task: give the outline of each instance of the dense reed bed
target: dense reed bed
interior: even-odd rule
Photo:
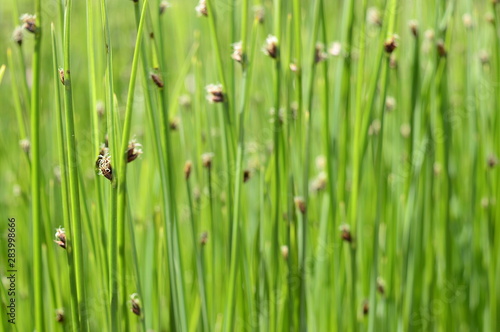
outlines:
[[[5,227],[0,228],[2,318],[0,324],[2,331],[495,331],[500,329],[500,174],[500,30],[497,1],[450,0],[446,1],[206,0],[194,1],[18,0],[0,4],[0,94],[3,115],[0,124],[0,209]],[[11,291],[9,248],[12,221],[15,217],[15,296]],[[17,305],[15,325],[7,319],[12,297]]]

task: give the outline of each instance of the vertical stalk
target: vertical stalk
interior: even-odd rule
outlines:
[[[35,38],[35,46],[33,56],[33,83],[31,97],[31,141],[32,161],[31,180],[32,202],[33,243],[34,296],[35,304],[35,326],[37,331],[44,331],[43,293],[43,281],[42,277],[43,273],[42,260],[42,239],[43,235],[41,232],[41,197],[40,152],[40,137],[39,133],[40,121],[40,82],[41,60],[42,25],[41,6],[41,0],[35,0],[36,29]]]
[[[80,325],[80,329],[84,331],[88,330],[85,294],[85,278],[83,262],[83,237],[81,224],[80,207],[80,199],[78,175],[78,158],[76,145],[72,93],[72,85],[70,68],[71,32],[71,16],[72,0],[67,0],[65,8],[64,27],[64,46],[63,50],[64,56],[64,80],[65,94],[64,98],[65,104],[66,136],[66,143],[68,162],[68,172],[71,214],[72,231],[69,249],[73,250],[75,267],[76,280]]]

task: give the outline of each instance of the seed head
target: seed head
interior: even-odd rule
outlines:
[[[326,188],[327,180],[327,176],[325,172],[320,172],[316,178],[313,181],[311,185],[311,187],[312,191],[317,192],[318,192],[325,189]]]
[[[236,43],[235,43],[231,46],[233,46],[233,52],[231,56],[233,60],[238,61],[236,62],[242,63],[244,59],[243,53],[242,50],[242,45],[241,41]]]
[[[369,304],[368,300],[365,300],[363,303],[363,309],[362,307],[363,315],[365,315],[366,316],[369,312]]]
[[[351,234],[349,226],[346,224],[344,224],[340,226],[341,236],[342,240],[346,241],[347,242],[351,243],[353,239]]]
[[[104,102],[101,101],[97,101],[96,106],[96,111],[99,117],[101,117],[103,116],[105,111],[105,107]]]
[[[58,68],[59,75],[61,83],[64,85],[65,85],[65,78],[64,69],[62,68]]]
[[[326,157],[324,155],[320,155],[316,157],[315,162],[315,163],[317,170],[321,171],[325,169],[327,162]]]
[[[151,73],[150,75],[152,80],[157,87],[159,88],[163,88],[164,86],[164,84],[161,78],[158,74],[154,73]]]
[[[143,152],[141,148],[143,146],[134,139],[129,142],[127,152],[127,162],[129,163],[133,161],[139,157]]]
[[[400,128],[400,132],[403,138],[409,138],[409,137],[411,133],[411,128],[410,124],[406,123],[403,123]]]
[[[368,131],[369,136],[378,135],[381,129],[381,122],[379,119],[375,119],[370,125]]]
[[[372,7],[368,9],[367,14],[367,22],[371,25],[380,27],[382,24],[382,18],[381,13],[379,9],[375,7]]]
[[[20,26],[15,28],[12,35],[12,39],[20,46],[22,45],[23,39],[23,27]]]
[[[212,165],[212,161],[215,153],[209,152],[207,153],[202,154],[201,159],[202,159],[202,163],[205,168],[210,169]]]
[[[55,238],[57,239],[53,241],[61,247],[61,248],[66,249],[66,237],[64,228],[60,227],[56,229]]]
[[[490,61],[490,56],[487,50],[481,50],[479,54],[479,59],[482,65],[485,66],[489,65]]]
[[[286,260],[288,259],[289,253],[289,249],[287,245],[282,245],[280,248],[282,257]]]
[[[492,169],[493,168],[498,164],[498,160],[495,155],[491,154],[488,158],[487,163],[489,167],[490,168]]]
[[[289,67],[292,72],[298,72],[298,68],[297,64],[293,63],[290,63]]]
[[[384,280],[380,277],[378,277],[377,280],[377,289],[380,294],[383,295],[385,294],[385,284]]]
[[[485,14],[485,19],[488,23],[493,24],[495,22],[495,18],[493,14],[494,13],[489,12]]]
[[[384,44],[384,48],[386,52],[386,53],[391,54],[397,47],[398,46],[397,41],[398,37],[397,35],[393,35],[386,40]]]
[[[30,140],[26,138],[24,139],[22,139],[19,144],[23,151],[28,154],[30,151]]]
[[[206,231],[202,233],[200,237],[200,243],[203,247],[207,242],[208,240],[208,231],[207,233]]]
[[[179,121],[180,121],[178,117],[176,117],[171,120],[170,119],[169,126],[170,130],[175,131],[178,129],[179,125]]]
[[[141,316],[141,310],[139,297],[137,293],[135,293],[131,295],[131,310],[135,315],[140,316]]]
[[[37,31],[36,20],[36,15],[27,14],[23,14],[20,18],[20,19],[23,23],[23,28],[32,33],[34,33]]]
[[[224,97],[223,88],[221,84],[211,84],[206,87],[207,95],[207,100],[212,103],[220,103],[224,102]]]
[[[171,7],[171,4],[170,3],[166,1],[162,1],[160,4],[159,9],[159,14],[162,15],[165,11],[167,9]]]
[[[264,22],[265,16],[265,10],[263,6],[254,6],[253,8],[255,16],[255,19],[261,24],[265,23]]]
[[[107,148],[101,148],[101,151],[96,162],[97,169],[99,170],[99,175],[102,175],[112,182],[113,179],[111,161],[111,157],[109,153]]]
[[[448,56],[447,55],[447,51],[443,40],[439,40],[436,45],[439,56],[444,57]]]
[[[184,167],[184,171],[185,179],[188,180],[190,176],[192,168],[192,163],[189,159],[188,162],[187,160]]]
[[[473,20],[471,15],[469,13],[465,13],[462,17],[463,23],[465,28],[468,29],[468,30],[473,28],[474,26]]]
[[[320,43],[317,43],[315,47],[315,62],[316,64],[327,59],[327,53],[323,50],[325,49],[324,44]]]
[[[385,108],[386,106],[386,111],[390,112],[394,110],[396,106],[396,102],[395,98],[391,96],[387,96],[386,99]]]
[[[417,37],[418,35],[418,21],[414,20],[410,20],[412,21],[409,21],[409,26],[410,30],[414,37]]]
[[[277,58],[278,54],[278,40],[276,36],[270,35],[266,38],[266,44],[263,50],[265,54],[274,59]]]
[[[198,5],[195,8],[198,14],[198,16],[203,16],[207,17],[208,16],[208,12],[206,4],[206,0],[200,0]]]
[[[333,42],[329,49],[329,53],[333,56],[338,56],[341,54],[342,48],[341,43],[338,41],[334,41],[336,42]]]
[[[60,308],[56,310],[56,321],[60,323],[64,322],[64,310]]]
[[[251,171],[249,169],[245,169],[243,173],[243,182],[245,183],[250,179],[251,175]]]
[[[298,196],[294,198],[294,201],[296,206],[302,214],[305,214],[306,210],[306,203],[303,197],[298,197]]]

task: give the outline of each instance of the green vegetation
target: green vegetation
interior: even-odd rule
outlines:
[[[8,258],[9,218],[15,218],[16,324],[11,324],[2,308],[0,331],[469,331],[497,331],[500,327],[500,164],[500,27],[497,1],[307,0],[195,0],[189,1],[21,0],[1,2],[0,20],[0,99],[3,105],[0,126],[0,209],[5,226],[0,228],[0,299],[4,309],[11,301]]]

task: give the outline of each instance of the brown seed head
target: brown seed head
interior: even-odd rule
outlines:
[[[263,6],[254,6],[253,10],[254,10],[255,19],[261,24],[265,23],[264,22],[265,16],[265,10]]]
[[[412,21],[409,21],[409,26],[410,30],[414,37],[417,37],[418,35],[418,21],[414,20],[410,20]]]
[[[23,28],[32,33],[34,33],[37,31],[36,20],[36,15],[27,14],[23,14],[20,18],[20,19],[23,23]]]
[[[223,88],[221,84],[211,84],[206,87],[207,95],[207,100],[212,103],[220,103],[224,102],[224,97]]]
[[[64,322],[64,310],[62,309],[57,309],[56,312],[56,321],[60,323]]]
[[[65,78],[64,69],[62,68],[58,68],[58,71],[61,83],[64,85],[65,85]]]
[[[437,47],[438,55],[442,57],[446,57],[447,55],[447,51],[443,40],[439,40],[436,45]]]
[[[13,32],[12,37],[13,40],[20,46],[22,45],[23,39],[23,27],[16,27]]]
[[[161,78],[158,74],[154,73],[151,73],[150,75],[152,80],[157,87],[159,88],[163,88],[164,86],[164,84]]]
[[[198,14],[198,16],[203,16],[207,17],[208,16],[208,12],[205,0],[200,0],[198,5],[195,8],[195,9]]]
[[[363,309],[362,307],[363,312],[363,316],[364,315],[366,316],[369,312],[369,304],[368,300],[365,300],[363,303]]]
[[[171,7],[170,3],[166,1],[162,1],[160,4],[159,9],[159,14],[162,15],[165,11],[167,9]]]
[[[325,49],[324,44],[320,43],[317,43],[315,47],[315,62],[316,64],[327,59],[327,53],[323,50]]]
[[[203,247],[207,242],[208,240],[208,231],[207,233],[206,231],[202,233],[200,237],[200,243]]]
[[[384,280],[380,277],[378,277],[377,280],[377,289],[380,294],[383,295],[385,294],[385,284]]]
[[[386,40],[384,44],[384,48],[386,52],[386,53],[390,54],[396,49],[398,45],[397,42],[397,35],[393,35]]]
[[[30,151],[30,140],[26,138],[24,139],[23,139],[19,142],[20,146],[25,153],[29,153]]]
[[[498,160],[495,156],[491,154],[488,158],[487,163],[489,167],[490,168],[492,169],[493,168],[498,164]]]
[[[202,164],[205,168],[210,169],[212,165],[212,161],[214,156],[214,153],[209,152],[207,153],[202,154],[201,158],[202,160]]]
[[[190,176],[192,168],[192,163],[189,159],[188,162],[187,160],[184,167],[184,171],[185,179],[188,180]]]
[[[231,46],[233,46],[233,52],[231,56],[231,58],[237,62],[242,63],[243,63],[244,57],[242,50],[242,45],[241,41],[236,43],[235,43]]]
[[[368,9],[367,14],[367,21],[370,25],[379,26],[379,27],[382,26],[382,17],[381,13],[379,9],[375,7],[372,7]]]
[[[104,155],[100,154],[99,155],[96,164],[99,171],[99,175],[102,175],[112,182],[113,179],[111,162],[111,158],[110,154],[106,152]]]
[[[287,260],[289,255],[289,249],[287,245],[282,245],[280,248],[281,254],[284,259]]]
[[[245,183],[250,179],[251,175],[251,174],[250,170],[246,169],[245,169],[243,173],[243,182]]]
[[[294,198],[294,201],[296,206],[302,214],[305,214],[306,210],[306,203],[303,197],[298,197],[298,196]]]
[[[142,149],[142,145],[139,143],[138,143],[135,139],[130,141],[128,146],[127,153],[127,162],[129,163],[133,161],[139,157],[143,152]]]
[[[351,234],[349,226],[346,224],[340,226],[341,236],[342,240],[346,241],[347,242],[351,243],[353,239]]]
[[[141,310],[139,297],[137,293],[135,293],[131,295],[131,310],[135,315],[140,316],[141,316]]]
[[[57,239],[53,241],[61,247],[61,248],[66,249],[66,237],[64,228],[60,227],[56,229],[55,238]]]
[[[278,40],[276,36],[270,35],[266,38],[266,44],[263,50],[265,54],[274,59],[276,59],[278,55]]]
[[[175,131],[179,128],[179,120],[180,122],[179,118],[176,117],[171,120],[170,119],[169,126],[170,130]]]
[[[99,117],[102,117],[104,114],[105,110],[105,106],[104,102],[103,102],[99,100],[96,104],[96,111]]]

